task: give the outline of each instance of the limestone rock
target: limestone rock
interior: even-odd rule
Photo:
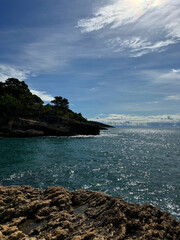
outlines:
[[[170,214],[161,211],[156,207],[146,204],[147,205],[132,204],[124,202],[122,198],[118,197],[114,198],[108,195],[99,192],[80,190],[70,192],[62,187],[58,186],[50,187],[45,190],[35,189],[28,186],[14,186],[6,187],[0,186],[0,240],[59,240],[63,239],[72,240],[121,240],[128,240],[132,239],[139,240],[155,240],[159,239],[168,240],[180,240],[180,223],[173,218]]]

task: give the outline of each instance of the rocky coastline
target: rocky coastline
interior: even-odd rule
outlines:
[[[92,125],[91,123],[87,122],[82,122],[70,119],[69,121],[65,118],[57,116],[41,116],[39,119],[23,118],[22,117],[11,119],[0,118],[0,137],[28,137],[51,136],[64,136],[87,135],[97,135],[99,134],[101,129],[105,129],[106,128],[102,128],[97,125]]]
[[[44,104],[43,100],[37,95],[33,94],[26,83],[15,78],[9,78],[4,82],[0,82],[0,137],[28,137],[51,136],[64,136],[87,135],[98,135],[101,129],[105,130],[107,125],[96,122],[90,122],[79,113],[73,112],[69,107],[69,100],[60,96],[55,96],[53,100],[48,104]]]
[[[125,203],[121,197],[114,198],[106,194],[92,191],[78,190],[71,192],[59,186],[50,187],[45,190],[37,189],[27,186],[12,186],[6,187],[0,186],[0,240],[59,240],[64,239],[71,240],[109,240],[113,239],[118,240],[131,240],[129,239],[144,240],[148,239],[151,240],[157,239],[170,240],[178,240],[180,236],[180,223],[168,213],[162,211],[156,207],[147,204],[144,205]]]

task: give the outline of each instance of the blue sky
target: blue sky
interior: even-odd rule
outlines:
[[[37,94],[46,102],[59,95],[69,99],[71,109],[77,112],[81,112],[85,117],[109,122],[115,117],[117,122],[123,119],[133,121],[134,117],[146,120],[150,118],[165,119],[177,122],[180,118],[180,18],[180,4],[179,0],[78,0],[26,0],[0,0],[0,81],[4,81],[9,77],[15,77],[26,82],[29,86],[33,93]]]

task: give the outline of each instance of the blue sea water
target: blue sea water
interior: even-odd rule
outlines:
[[[130,129],[117,128],[106,131],[102,131],[100,136],[55,137],[27,138],[0,138],[0,184],[5,186],[12,185],[29,185],[39,188],[44,188],[54,185],[60,185],[70,190],[80,189],[95,190],[105,192],[114,196],[122,196],[125,201],[132,202],[136,202],[142,204],[149,203],[171,213],[178,219],[180,219],[180,167],[179,163],[180,159],[180,129]]]

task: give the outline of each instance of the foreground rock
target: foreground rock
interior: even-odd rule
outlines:
[[[154,240],[152,239],[174,240],[179,239],[180,225],[174,218],[167,213],[161,211],[157,208],[150,205],[142,205],[125,203],[120,197],[114,198],[105,194],[91,191],[79,190],[70,192],[63,188],[54,186],[45,190],[35,189],[28,186],[20,186],[4,187],[0,186],[0,240],[17,240],[21,239],[26,240],[59,240],[63,239],[82,240],[104,240],[119,239]]]

